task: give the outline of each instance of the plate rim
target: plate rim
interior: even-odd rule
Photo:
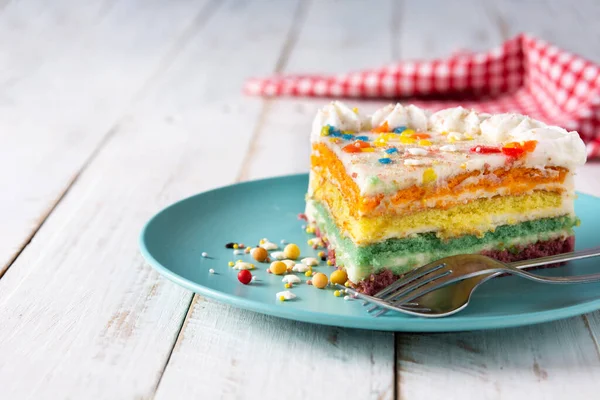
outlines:
[[[308,173],[297,173],[235,183],[218,187],[183,198],[163,208],[152,216],[144,225],[138,237],[138,244],[142,255],[146,262],[165,278],[193,292],[239,308],[267,315],[286,319],[323,325],[370,330],[405,332],[447,332],[483,330],[523,326],[558,320],[580,315],[600,309],[600,298],[582,303],[546,310],[509,315],[466,317],[461,317],[460,313],[444,318],[426,318],[395,314],[376,319],[367,315],[361,317],[311,311],[294,308],[279,307],[275,308],[270,304],[225,293],[197,283],[177,274],[154,258],[146,244],[145,239],[151,225],[161,215],[185,202],[191,201],[197,197],[231,188],[261,183],[269,181],[308,177]],[[577,192],[577,196],[590,197],[600,201],[600,197]]]

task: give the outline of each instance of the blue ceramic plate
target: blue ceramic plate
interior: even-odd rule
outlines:
[[[311,236],[303,231],[296,215],[304,210],[304,197],[308,180],[307,175],[303,174],[243,183],[214,190],[188,198],[166,208],[153,217],[144,228],[140,238],[141,251],[146,260],[164,276],[187,289],[234,306],[274,316],[313,323],[366,329],[421,332],[474,330],[525,325],[560,319],[600,309],[600,283],[559,286],[535,283],[518,277],[505,277],[488,282],[476,291],[468,308],[452,317],[437,319],[428,319],[391,313],[376,319],[367,314],[359,301],[346,301],[333,295],[333,290],[319,290],[305,283],[306,276],[298,274],[303,281],[291,290],[298,296],[293,301],[279,302],[275,294],[283,289],[282,277],[266,273],[268,265],[254,262],[258,268],[252,271],[258,280],[246,286],[237,281],[237,271],[227,266],[229,261],[241,259],[253,260],[250,255],[233,255],[233,250],[224,248],[227,242],[238,242],[254,245],[263,237],[279,244],[281,239],[299,244],[303,256],[313,256],[317,253],[306,242]],[[600,241],[596,228],[600,225],[600,198],[580,194],[576,202],[576,212],[583,222],[576,232],[577,249],[582,249],[598,245]],[[570,263],[564,267],[536,271],[541,274],[555,276],[596,273],[600,271],[599,259],[590,259]],[[322,264],[314,270],[330,273],[332,268]],[[207,252],[210,258],[202,258],[202,252]],[[208,269],[214,269],[215,274],[210,274]]]

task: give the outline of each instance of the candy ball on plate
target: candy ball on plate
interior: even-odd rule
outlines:
[[[326,275],[323,273],[316,273],[312,278],[312,285],[320,289],[322,289],[326,287],[328,283],[328,279]]]

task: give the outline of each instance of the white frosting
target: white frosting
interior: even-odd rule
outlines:
[[[287,259],[288,260],[282,260],[283,263],[287,265],[286,266],[288,269],[294,267],[296,265],[295,261]]]
[[[293,284],[300,283],[301,281],[299,277],[295,275],[291,274],[287,275],[285,275],[282,280],[282,282],[287,283]]]
[[[333,102],[319,112],[313,126],[312,143],[321,142],[327,145],[342,162],[348,175],[356,182],[361,194],[366,196],[382,193],[393,193],[403,188],[424,183],[425,169],[432,168],[435,175],[428,171],[427,179],[435,178],[435,182],[442,182],[451,176],[485,168],[493,169],[516,166],[543,169],[549,166],[561,167],[571,170],[587,161],[585,145],[576,132],[570,132],[518,114],[500,114],[492,116],[459,107],[439,111],[431,115],[415,106],[389,105],[375,112],[372,117],[362,117],[340,102]],[[339,130],[354,130],[360,125],[363,129],[355,135],[365,136],[371,147],[370,152],[349,153],[341,149],[354,142],[353,138],[321,136],[321,127],[329,125]],[[371,133],[369,125],[380,126],[386,120],[391,131],[398,124],[429,134],[427,146],[418,146],[419,140],[404,141],[409,135]],[[515,158],[508,152],[500,152],[507,143],[514,142],[519,143],[535,139],[535,149]],[[478,146],[493,147],[497,152],[474,152],[470,150]],[[398,152],[386,153],[392,146]],[[423,115],[427,120],[427,124],[423,124]],[[390,160],[384,163],[381,159]]]
[[[409,105],[405,107],[399,103],[395,105],[390,104],[376,111],[371,118],[371,123],[373,127],[381,126],[385,122],[387,122],[390,130],[401,126],[419,131],[427,130],[428,124],[429,112],[413,105]]]
[[[278,260],[283,260],[285,257],[284,252],[280,251],[276,251],[271,253],[271,257],[272,257]]]
[[[321,127],[329,125],[342,131],[350,131],[357,132],[361,130],[362,121],[359,115],[346,105],[343,103],[338,101],[334,101],[329,104],[317,112],[317,114],[313,122],[313,136],[320,136]]]
[[[479,113],[473,110],[469,110],[462,107],[455,107],[441,110],[431,115],[429,122],[429,129],[439,132],[458,132],[465,133],[472,136],[480,133],[480,126],[482,122],[489,118],[489,114]]]
[[[247,262],[239,261],[235,263],[234,268],[234,269],[241,270],[251,270],[255,268],[253,264]]]
[[[297,297],[295,294],[288,290],[280,292],[279,291],[276,295],[276,299],[278,300],[282,297],[286,300],[290,300],[295,298]]]
[[[319,264],[319,262],[316,258],[312,257],[306,257],[308,258],[304,258],[300,261],[304,264],[310,266],[315,266]]]
[[[308,266],[304,264],[297,264],[292,267],[292,271],[296,272],[300,272],[303,273],[310,270],[311,268]]]
[[[278,245],[267,240],[262,244],[259,246],[262,247],[262,248],[269,251],[278,249]]]

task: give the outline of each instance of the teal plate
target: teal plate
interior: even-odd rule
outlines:
[[[227,266],[229,261],[240,259],[254,262],[250,255],[233,255],[233,250],[224,248],[227,242],[238,242],[253,245],[265,237],[278,244],[281,239],[299,244],[303,256],[315,256],[317,252],[306,243],[311,236],[303,231],[297,216],[304,208],[304,200],[308,179],[306,174],[248,182],[221,188],[193,196],[171,205],[154,216],[145,226],[140,238],[141,252],[148,262],[165,277],[192,291],[234,306],[278,317],[320,324],[366,329],[419,332],[462,331],[518,326],[556,320],[600,309],[600,283],[559,286],[535,283],[518,277],[502,277],[488,282],[476,291],[470,305],[463,311],[451,317],[439,319],[428,319],[392,313],[376,318],[369,316],[359,301],[346,301],[333,295],[333,289],[319,290],[304,283],[308,278],[298,273],[303,282],[290,289],[298,296],[293,301],[279,302],[275,293],[284,290],[281,276],[267,274],[267,264],[255,263],[258,268],[252,271],[257,280],[246,286],[237,281],[237,271]],[[580,194],[576,202],[576,211],[583,223],[576,230],[577,250],[597,246],[600,241],[597,230],[600,225],[600,198]],[[571,263],[564,267],[538,270],[540,274],[557,276],[596,273],[600,271],[600,264],[596,258]],[[329,273],[333,270],[322,262],[315,270]],[[208,252],[209,258],[202,257],[202,252]]]

